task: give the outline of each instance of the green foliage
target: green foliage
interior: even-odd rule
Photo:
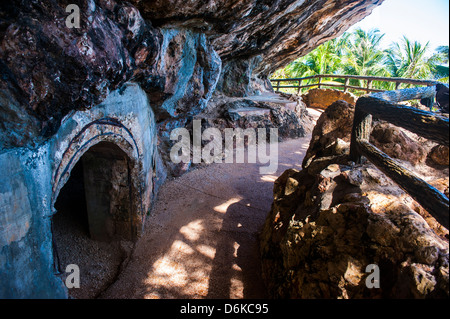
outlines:
[[[434,55],[438,62],[442,63],[443,64],[449,64],[449,46],[440,46],[435,50],[435,54]]]
[[[429,43],[423,44],[404,37],[400,42],[392,44],[388,50],[383,50],[380,46],[380,42],[384,36],[377,28],[367,31],[357,29],[351,33],[345,33],[340,38],[329,41],[316,48],[308,54],[296,60],[284,68],[279,70],[273,74],[272,78],[296,78],[322,74],[356,75],[405,78],[435,80],[448,82],[449,72],[449,46],[438,47],[432,55],[430,51]],[[381,89],[394,89],[395,83],[379,82],[373,81],[373,87]],[[366,86],[365,81],[351,80],[350,85]],[[301,84],[317,83],[317,79],[312,79]]]
[[[388,66],[391,76],[407,78],[426,79],[431,79],[434,66],[431,58],[426,58],[426,54],[429,48],[429,42],[423,45],[417,41],[413,42],[404,36],[401,43],[394,43],[390,49],[386,51],[388,57],[386,65]]]
[[[434,68],[433,72],[435,76],[435,79],[441,82],[444,82],[449,83],[449,46],[439,46],[435,51],[435,52],[431,58],[434,64]]]
[[[382,76],[387,75],[383,66],[384,54],[379,48],[379,44],[384,35],[379,33],[381,32],[377,28],[366,32],[361,29],[357,29],[351,36],[345,48],[346,53],[343,60],[343,64],[341,67],[346,74],[357,75],[365,75]]]
[[[345,49],[346,54],[345,55],[341,67],[343,74],[354,75],[387,77],[389,75],[384,66],[385,54],[380,48],[380,42],[384,36],[378,29],[373,29],[367,32],[361,29],[356,29],[350,36]],[[352,80],[352,84],[360,86],[366,85],[365,81],[356,80]]]

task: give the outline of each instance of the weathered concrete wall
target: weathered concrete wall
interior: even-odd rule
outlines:
[[[94,145],[102,141],[114,143],[122,149],[131,160],[131,171],[133,185],[137,193],[135,207],[143,205],[140,209],[143,215],[149,210],[151,201],[154,194],[154,187],[153,172],[156,168],[157,155],[156,144],[156,129],[154,116],[144,91],[136,84],[128,84],[124,88],[115,91],[101,104],[91,109],[74,113],[64,119],[52,146],[54,172],[52,184],[53,188],[52,202],[55,202],[60,190],[67,180],[73,167],[87,150]],[[137,235],[141,230],[138,225],[142,225],[142,217],[140,213],[133,222],[136,226]]]
[[[146,213],[150,209],[155,187],[162,182],[153,178],[157,167],[157,162],[156,133],[154,115],[144,92],[137,84],[127,84],[122,89],[112,92],[103,103],[89,110],[74,112],[64,118],[60,129],[54,137],[35,149],[20,148],[0,154],[0,298],[66,298],[66,291],[62,281],[54,275],[52,244],[51,218],[55,211],[53,207],[60,190],[70,175],[71,170],[84,153],[91,147],[103,141],[111,142],[118,146],[130,158],[131,178],[136,194],[132,199],[136,208],[131,224],[136,235],[140,235]]]
[[[45,145],[35,150],[22,149],[0,154],[0,298],[60,298],[66,296],[61,282],[53,275],[53,261],[51,239],[50,210],[51,186],[51,172],[49,145]]]

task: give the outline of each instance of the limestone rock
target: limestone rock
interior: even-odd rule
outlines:
[[[306,171],[287,170],[274,184],[274,202],[261,236],[261,248],[263,275],[271,297],[278,298],[342,298],[347,299],[364,298],[449,298],[448,273],[448,239],[439,237],[422,216],[413,210],[413,201],[391,181],[385,179],[381,185],[376,179],[383,174],[369,164],[354,167],[332,164],[317,175],[311,175]],[[369,289],[365,284],[370,272],[366,272],[366,266],[376,264],[380,271],[380,289]],[[362,183],[353,183],[348,176],[362,176]]]
[[[0,70],[4,81],[0,81],[0,89],[2,96],[0,107],[0,121],[9,125],[1,126],[0,147],[5,148],[28,145],[32,141],[37,144],[41,139],[53,135],[59,127],[61,119],[72,110],[88,108],[103,101],[109,93],[131,79],[136,68],[146,68],[155,63],[160,51],[160,32],[145,22],[137,10],[130,4],[110,2],[108,6],[96,5],[93,0],[79,2],[81,20],[80,28],[68,28],[65,24],[66,14],[64,1],[12,1],[1,4],[2,33],[0,39]],[[10,131],[16,132],[9,138]]]
[[[254,58],[247,60],[235,60],[225,63],[218,85],[218,90],[224,94],[231,97],[242,97],[250,95],[255,95],[252,84],[253,84],[252,77],[255,67],[261,62],[259,58]]]
[[[138,78],[149,95],[158,122],[167,118],[175,118],[200,114],[205,108],[214,91],[221,72],[221,61],[204,34],[194,32],[186,30],[162,29],[162,45],[160,58],[149,72],[140,74]]]
[[[312,129],[312,121],[306,110],[306,105],[299,100],[289,100],[285,97],[278,96],[275,94],[257,97],[247,98],[236,98],[220,97],[218,104],[213,107],[211,113],[207,113],[197,116],[212,124],[215,123],[215,127],[220,129],[227,128],[278,128],[278,133],[280,140],[291,138],[303,137],[306,133]],[[216,126],[220,123],[222,125]]]
[[[432,148],[428,155],[428,158],[432,160],[435,164],[448,166],[449,164],[449,147],[444,145],[436,145],[436,146]]]
[[[2,123],[0,143],[2,149],[38,143],[54,134],[60,126],[61,119],[71,111],[89,108],[102,102],[111,91],[122,87],[127,82],[134,81],[139,83],[148,94],[157,119],[161,121],[167,118],[198,114],[205,108],[214,91],[221,72],[221,60],[204,33],[192,31],[167,28],[154,28],[150,21],[144,19],[135,6],[119,1],[98,1],[86,0],[80,2],[81,23],[79,28],[68,28],[65,24],[66,14],[64,1],[15,1],[1,5],[2,31],[0,39],[0,71],[4,80],[0,84],[0,119]]]
[[[385,122],[379,122],[374,125],[370,139],[371,143],[391,157],[411,162],[414,165],[424,162],[427,156],[427,150],[417,142],[406,135],[400,128],[396,127],[389,123]]]
[[[338,90],[328,89],[317,89],[319,88],[310,90],[305,94],[301,96],[308,107],[324,109],[331,105],[338,100],[342,100],[354,106],[356,103],[357,97],[351,93]]]
[[[0,3],[0,72],[3,80],[0,84],[0,148],[5,149],[26,146],[35,146],[56,133],[63,118],[72,111],[89,108],[102,102],[110,92],[131,81],[138,82],[148,94],[158,122],[171,118],[196,115],[205,109],[219,80],[219,90],[230,96],[246,96],[272,90],[268,78],[271,73],[326,41],[338,36],[370,13],[382,0],[363,0],[329,1],[325,7],[323,1],[303,1],[286,0],[264,3],[254,0],[223,1],[209,0],[197,0],[187,3],[180,0],[158,1],[81,0],[77,2],[80,9],[80,28],[69,28],[65,25],[67,0],[34,1],[14,0]]]
[[[325,6],[323,1],[306,1],[284,0],[274,2],[268,1],[246,0],[231,1],[205,0],[193,0],[187,6],[185,1],[179,0],[149,1],[131,0],[140,10],[143,16],[157,26],[170,24],[179,27],[186,27],[198,29],[210,34],[215,48],[224,62],[249,60],[261,55],[261,61],[254,70],[253,74],[266,76],[291,62],[293,58],[303,55],[322,43],[342,33],[352,25],[371,13],[374,8],[382,3],[382,0],[359,1],[329,1]]]
[[[321,158],[328,160],[322,162],[331,164],[331,163],[335,157],[345,157],[349,152],[349,146],[354,114],[354,106],[344,101],[339,100],[328,107],[321,115],[316,124],[312,133],[311,141],[302,165],[306,170],[312,163]],[[313,171],[317,172],[326,167],[328,164],[324,164],[319,166]],[[317,167],[318,161],[315,164]]]

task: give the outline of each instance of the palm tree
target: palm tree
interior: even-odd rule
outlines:
[[[343,64],[343,70],[345,74],[353,75],[376,76],[387,76],[387,73],[384,67],[384,62],[385,58],[384,53],[380,48],[380,43],[384,35],[377,29],[373,29],[367,32],[359,28],[354,31],[350,36],[350,41],[348,41],[348,45],[345,49],[345,55],[342,62]]]
[[[449,66],[449,46],[438,47],[433,55],[429,55],[429,42],[424,45],[419,42],[403,37],[400,43],[393,43],[389,50],[381,50],[380,43],[384,36],[377,28],[367,31],[357,29],[351,33],[345,33],[339,38],[326,42],[306,55],[296,60],[283,69],[276,72],[275,76],[279,78],[293,78],[304,77],[322,74],[339,74],[390,77],[398,77],[420,79],[432,79],[448,82]],[[395,88],[395,83],[388,82],[374,83],[373,87],[390,91]],[[366,86],[366,81],[350,80],[350,85]],[[313,78],[307,84],[318,83]],[[343,82],[343,80],[336,80],[336,82],[327,82],[332,83]]]
[[[292,77],[305,77],[322,74],[334,74],[340,70],[343,51],[347,44],[348,35],[344,34],[342,37],[328,41],[315,49],[305,56],[294,61],[285,68],[285,72]],[[308,80],[307,83],[310,84],[315,80]]]
[[[329,41],[318,47],[307,55],[295,61],[288,66],[288,70],[293,74],[304,76],[308,76],[320,74],[327,74],[335,72],[339,65],[341,57],[341,41],[336,39]]]
[[[436,48],[434,56],[436,56],[440,63],[447,64],[448,66],[449,62],[449,46],[440,46]]]
[[[440,46],[438,47],[437,47],[434,54],[432,55],[431,60],[434,65],[433,76],[434,79],[441,82],[449,82],[449,46]]]
[[[389,50],[386,51],[387,56],[386,65],[391,77],[398,77],[418,79],[428,79],[432,78],[435,67],[434,59],[427,56],[429,48],[429,42],[424,45],[417,41],[412,41],[404,36],[401,43],[394,43]]]

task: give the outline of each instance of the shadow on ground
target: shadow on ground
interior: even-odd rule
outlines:
[[[259,171],[260,164],[216,164],[190,172],[176,179],[167,182],[161,188],[151,214],[147,218],[144,235],[138,241],[130,261],[113,285],[111,285],[99,298],[142,298],[159,299],[180,298],[193,299],[197,298],[250,299],[267,297],[261,276],[258,236],[273,201],[273,183],[286,169],[294,167],[300,170],[302,161],[310,141],[310,135],[304,138],[289,141],[279,144],[279,160],[278,171],[271,175],[261,175]]]

